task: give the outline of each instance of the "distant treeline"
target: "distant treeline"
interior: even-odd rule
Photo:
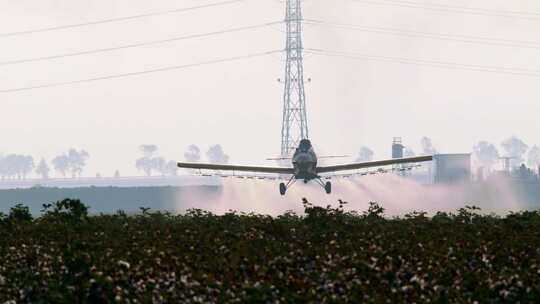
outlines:
[[[195,190],[204,192],[210,197],[215,196],[219,196],[221,189],[215,186],[189,186],[187,187],[132,187],[128,188],[112,187],[62,188],[44,188],[40,187],[27,189],[0,190],[0,212],[8,212],[11,207],[18,203],[22,203],[30,208],[32,214],[38,214],[42,208],[43,204],[49,203],[61,200],[67,197],[75,197],[88,204],[90,208],[89,213],[110,213],[120,210],[128,212],[136,212],[140,211],[140,207],[148,207],[154,210],[166,210],[175,211],[184,202],[179,202],[179,198],[182,193]]]

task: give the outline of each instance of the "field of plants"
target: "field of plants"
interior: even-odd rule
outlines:
[[[540,212],[524,212],[503,217],[480,215],[478,208],[466,207],[451,214],[439,213],[430,218],[420,211],[399,218],[386,218],[382,206],[372,203],[367,211],[360,213],[344,211],[344,201],[336,208],[321,208],[304,201],[305,213],[300,215],[290,212],[277,217],[232,212],[219,216],[200,210],[191,210],[181,216],[143,209],[136,216],[120,212],[107,215],[88,215],[86,206],[79,201],[67,199],[53,204],[44,205],[40,218],[32,218],[26,207],[18,205],[7,214],[0,214],[0,303],[253,303],[410,303],[414,302],[461,303],[532,303],[540,300]]]

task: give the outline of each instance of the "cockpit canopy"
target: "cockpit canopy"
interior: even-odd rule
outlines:
[[[310,140],[306,139],[302,139],[300,142],[298,149],[299,150],[302,152],[307,152],[312,148],[312,144],[311,144]]]

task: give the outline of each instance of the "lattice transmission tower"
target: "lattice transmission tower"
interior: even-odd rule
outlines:
[[[306,111],[303,69],[302,17],[301,0],[286,0],[286,7],[286,57],[283,104],[283,116],[281,136],[281,157],[287,157],[292,155],[300,140],[309,138]]]

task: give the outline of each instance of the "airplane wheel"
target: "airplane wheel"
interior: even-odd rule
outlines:
[[[280,183],[280,193],[281,195],[285,195],[287,189],[284,183]]]
[[[327,194],[330,194],[332,190],[332,187],[331,182],[326,182],[325,186],[325,190]]]

